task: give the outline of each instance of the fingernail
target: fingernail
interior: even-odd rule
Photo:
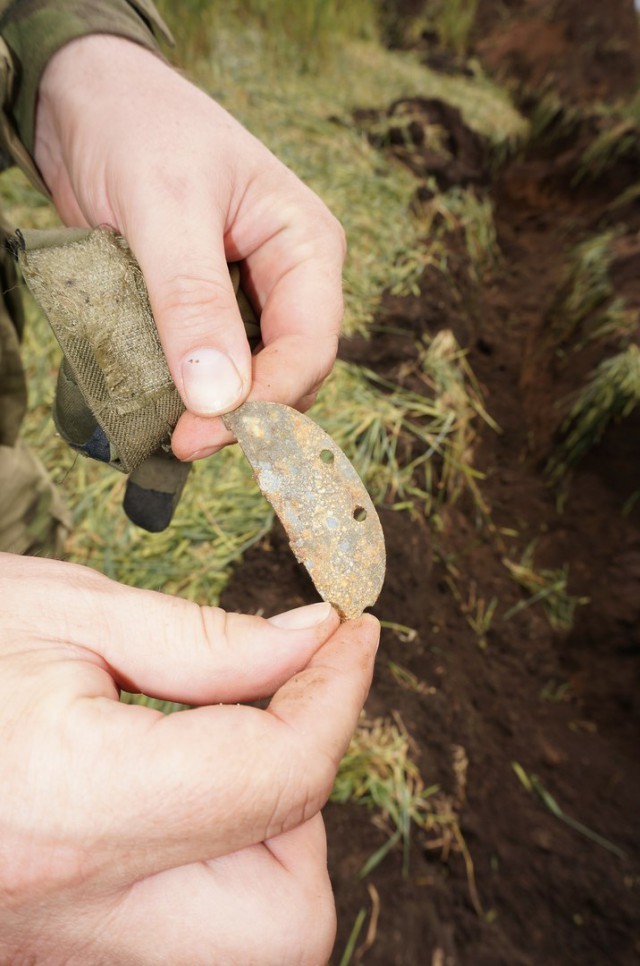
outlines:
[[[213,347],[195,348],[184,356],[181,367],[185,400],[188,409],[197,414],[210,416],[229,411],[235,403],[239,402],[243,393],[243,381],[234,364],[228,356]]]
[[[328,617],[332,609],[330,604],[326,602],[322,602],[297,608],[269,618],[269,622],[279,628],[290,630],[297,630],[314,627],[325,621]]]

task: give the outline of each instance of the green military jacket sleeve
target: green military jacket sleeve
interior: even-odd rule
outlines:
[[[46,190],[33,159],[35,112],[38,86],[45,67],[55,52],[72,40],[89,34],[106,33],[125,37],[153,50],[157,50],[157,39],[172,40],[170,32],[150,0],[0,0],[0,170],[16,163],[40,190]]]

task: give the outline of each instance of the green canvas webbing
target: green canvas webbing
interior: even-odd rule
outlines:
[[[170,453],[170,435],[184,407],[169,372],[153,318],[142,273],[125,240],[109,228],[65,230],[16,232],[8,243],[21,268],[25,281],[46,315],[66,358],[60,370],[53,412],[58,431],[77,451],[109,463],[125,473],[133,473],[132,485],[149,494],[173,496],[172,514],[190,466],[178,462]],[[229,267],[248,338],[253,347],[259,342],[260,328],[251,306],[239,286],[238,266]],[[145,495],[139,491],[124,509],[146,529],[162,529],[152,519],[145,522]]]

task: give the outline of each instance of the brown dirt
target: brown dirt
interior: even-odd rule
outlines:
[[[489,69],[525,88],[554,90],[564,101],[583,102],[596,99],[614,100],[632,92],[640,80],[640,41],[637,18],[632,0],[609,0],[605,3],[580,0],[510,0],[503,2],[479,0],[475,31],[476,37],[475,52]]]
[[[633,0],[609,0],[605,3],[594,0],[478,0],[472,32],[467,40],[470,55],[477,57],[487,69],[518,91],[553,91],[566,102],[583,103],[595,100],[614,101],[633,92],[640,80],[640,31]],[[429,67],[449,73],[473,73],[460,57],[439,47],[438,11],[447,0],[392,0],[382,4],[384,34],[391,47],[417,47]]]
[[[470,499],[445,508],[436,532],[421,513],[380,508],[388,549],[388,577],[375,613],[418,632],[410,643],[385,629],[367,712],[372,717],[398,713],[415,743],[416,758],[427,784],[436,783],[455,805],[472,865],[481,911],[473,901],[469,869],[458,849],[435,848],[427,833],[413,832],[408,876],[403,878],[401,854],[395,850],[362,882],[357,871],[387,837],[358,805],[328,805],[329,864],[337,899],[339,930],[334,962],[338,964],[359,909],[372,910],[372,895],[378,895],[381,910],[370,948],[352,960],[376,966],[524,966],[639,962],[640,953],[640,846],[637,829],[640,795],[637,761],[640,676],[640,504],[623,514],[624,503],[640,488],[640,420],[634,416],[611,428],[575,471],[561,501],[542,473],[570,390],[580,385],[595,359],[592,350],[561,359],[552,348],[540,352],[565,280],[569,255],[579,242],[612,223],[610,203],[630,182],[626,166],[579,190],[570,185],[580,147],[574,144],[559,164],[557,146],[537,145],[502,171],[488,188],[475,141],[463,144],[459,118],[449,113],[450,155],[460,182],[472,166],[479,175],[465,180],[492,194],[501,260],[480,285],[471,273],[460,237],[450,234],[449,278],[430,267],[415,298],[386,297],[372,339],[343,343],[341,356],[363,363],[395,381],[411,380],[410,364],[420,337],[450,327],[464,346],[500,432],[482,429],[475,459],[486,476],[481,488],[497,530],[489,535]],[[315,592],[278,528],[244,557],[222,599],[225,608],[269,613],[315,599]],[[527,606],[509,620],[504,615],[525,596],[504,565],[505,556],[516,562],[534,540],[536,568],[569,568],[569,592],[590,602],[578,608],[570,631],[553,631],[540,605]],[[624,210],[612,273],[617,294],[640,309],[640,210],[637,203]],[[513,761],[538,778],[567,815],[612,841],[626,855],[622,859],[560,821],[515,776]],[[500,601],[483,645],[447,582],[453,572],[463,603],[473,598]],[[389,669],[389,661],[402,665],[428,686],[423,694],[401,687]],[[429,163],[417,130],[406,162],[422,178]],[[418,113],[436,109],[419,100],[413,105]],[[388,138],[384,150],[409,150]]]

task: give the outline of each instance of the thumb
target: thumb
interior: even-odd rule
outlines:
[[[152,213],[158,204],[147,206],[141,225],[133,227],[127,236],[142,270],[148,288],[150,303],[170,371],[187,409],[195,415],[210,417],[234,410],[247,396],[251,386],[251,353],[224,253],[222,224],[203,222],[202,211],[189,213],[184,207],[172,211],[172,205],[163,200],[162,214]],[[189,232],[174,226],[190,225]]]
[[[269,618],[224,612],[221,608],[206,607],[154,591],[141,590],[121,585],[87,568],[57,561],[0,554],[0,596],[3,618],[26,649],[35,642],[46,642],[55,650],[61,643],[69,647],[71,657],[79,647],[92,664],[104,665],[117,684],[131,691],[142,691],[151,696],[184,703],[200,704],[233,703],[271,695],[285,682],[307,665],[320,646],[335,632],[340,620],[328,603],[313,604]],[[112,692],[112,685],[105,675],[101,687],[102,693]]]

